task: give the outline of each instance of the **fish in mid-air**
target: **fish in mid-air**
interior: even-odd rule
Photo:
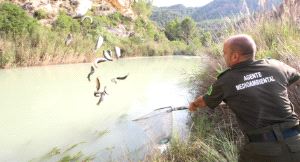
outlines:
[[[117,80],[124,80],[128,77],[129,73],[127,75],[114,78],[111,79],[111,83],[112,82],[116,84],[117,84]]]
[[[96,79],[96,91],[99,91],[100,89],[100,81],[98,77]]]
[[[95,71],[95,70],[93,66],[91,66],[90,72],[87,77],[90,82],[90,78],[91,76]]]
[[[98,77],[96,79],[96,92],[95,90],[94,95],[95,97],[99,97],[99,96],[101,92],[99,91],[100,89],[100,84],[101,86],[100,81]]]
[[[65,45],[68,46],[70,45],[73,40],[73,37],[71,33],[70,32],[65,40]]]
[[[94,50],[95,53],[102,45],[104,41],[103,37],[100,35],[99,36],[96,43]]]
[[[103,91],[101,92],[99,92],[99,96],[100,94],[99,99],[99,100],[97,104],[97,105],[101,105],[99,104],[104,100],[104,96],[109,94],[106,92],[106,86],[105,86]]]
[[[93,22],[93,18],[90,16],[83,16],[81,19],[81,23],[82,23],[86,20],[84,19],[89,19],[90,20],[90,24],[94,23]]]
[[[96,58],[94,61],[93,65],[97,68],[98,68],[98,64],[102,62],[106,62],[107,60],[104,58]]]
[[[116,77],[116,79],[120,80],[124,80],[128,77],[129,73],[127,75],[119,77]]]
[[[121,56],[121,49],[120,48],[116,46],[115,49],[116,58],[119,59]]]
[[[104,58],[108,60],[109,61],[113,61],[112,56],[112,51],[110,50],[104,50],[103,53]]]

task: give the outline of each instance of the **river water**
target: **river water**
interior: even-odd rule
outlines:
[[[135,161],[143,159],[146,153],[145,146],[149,140],[143,129],[132,120],[160,107],[188,105],[189,97],[188,89],[186,85],[188,73],[201,68],[201,59],[193,57],[173,56],[173,57],[130,58],[101,63],[92,76],[90,83],[87,79],[91,64],[77,64],[9,69],[0,70],[0,161],[16,162],[31,161],[58,161],[64,158],[82,159],[93,159],[93,161],[124,161],[128,160]],[[183,135],[187,133],[186,122],[189,113],[185,110],[178,112],[174,112],[174,118],[175,132]],[[102,91],[105,85],[108,94],[100,105],[96,105],[99,99],[93,96],[96,85],[95,79],[97,76],[100,81]],[[110,79],[129,74],[125,80],[120,80],[114,84]]]

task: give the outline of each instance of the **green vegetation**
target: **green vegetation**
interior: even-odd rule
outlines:
[[[64,148],[55,147],[53,148],[47,153],[43,156],[39,158],[35,158],[31,160],[30,161],[30,162],[43,161],[55,161],[62,162],[79,161],[90,162],[94,160],[95,159],[94,155],[86,155],[80,151],[74,151],[78,146],[85,143],[86,142],[80,142],[69,146],[67,146]],[[57,160],[54,160],[55,159]]]
[[[202,46],[203,45],[200,39],[201,32],[199,30],[196,26],[196,25],[195,21],[188,17],[187,17],[180,22],[178,19],[171,21],[166,25],[165,30],[165,34],[167,38],[171,41],[184,42],[186,46],[185,47],[179,44],[178,43],[177,47],[182,47],[180,52],[179,50],[177,54],[192,55],[197,55],[198,51]],[[204,34],[202,37],[206,37]]]
[[[145,17],[147,18],[151,15],[152,9],[152,3],[151,5],[150,1],[146,0],[139,0],[139,1],[134,3],[132,6],[132,7],[134,11],[137,15],[137,16],[145,18]]]
[[[78,21],[73,19],[73,18],[69,16],[64,12],[60,12],[59,16],[58,17],[53,26],[53,29],[57,31],[64,32],[79,32],[80,30],[80,25]]]
[[[233,114],[227,109],[217,109],[213,113],[207,109],[197,113],[192,120],[192,132],[190,136],[188,141],[181,141],[177,138],[174,138],[171,142],[170,148],[163,154],[154,157],[148,161],[167,162],[212,162],[216,161],[225,162],[233,162],[237,161],[238,153],[238,148],[243,144],[243,139],[242,132],[237,128],[236,121],[230,121],[227,119],[231,119]]]
[[[115,46],[119,46],[122,50],[123,56],[127,57],[138,56],[157,56],[177,54],[189,54],[196,55],[196,45],[191,47],[180,42],[190,42],[195,43],[189,32],[182,33],[182,37],[177,43],[171,42],[167,39],[163,31],[160,29],[149,19],[152,9],[151,3],[145,0],[132,3],[133,10],[138,16],[133,20],[124,16],[118,12],[105,16],[99,16],[92,12],[87,13],[92,19],[87,18],[83,20],[70,17],[66,12],[60,11],[58,17],[50,27],[40,25],[37,21],[48,17],[47,13],[41,9],[34,12],[33,16],[28,15],[21,7],[9,2],[2,2],[0,6],[0,28],[2,32],[0,34],[0,67],[4,68],[22,66],[42,65],[64,63],[86,62],[91,61],[97,56],[101,55],[103,49],[114,49]],[[104,44],[95,53],[94,48],[97,40],[100,35],[104,38]],[[68,34],[72,34],[72,40],[70,44],[66,45],[65,40]],[[193,24],[189,27],[191,19],[183,27],[186,31],[194,28]],[[175,47],[173,45],[180,45]]]
[[[180,35],[182,35],[182,39],[188,44],[186,45],[189,45],[193,38],[197,37],[196,32],[196,23],[190,18],[185,18],[181,23],[182,34]]]
[[[108,49],[114,49],[115,46],[119,46],[122,50],[123,56],[127,57],[138,56],[151,56],[176,55],[200,55],[201,48],[208,48],[215,37],[204,29],[198,27],[195,21],[189,17],[174,20],[166,24],[165,29],[159,29],[149,18],[152,11],[152,5],[148,0],[133,2],[132,7],[137,16],[134,20],[124,16],[118,12],[105,16],[99,16],[92,12],[87,13],[90,18],[82,19],[74,19],[65,12],[61,11],[52,25],[48,27],[40,25],[37,21],[48,17],[48,14],[42,10],[38,10],[34,12],[33,17],[29,16],[23,9],[11,3],[1,3],[2,9],[0,19],[0,26],[2,33],[0,33],[0,43],[4,49],[0,48],[0,67],[4,68],[22,66],[42,65],[64,63],[87,62],[102,54],[101,50]],[[95,53],[94,48],[97,40],[100,35],[104,38],[104,44]],[[64,44],[68,34],[72,34],[72,40],[70,44]],[[8,19],[12,22],[7,23]]]
[[[36,21],[31,17],[27,15],[25,11],[19,7],[13,4],[5,2],[1,3],[0,4],[0,31],[7,34],[11,34],[14,36],[27,33],[32,33],[33,27],[34,29],[37,25]]]
[[[174,146],[169,151],[170,154],[166,156],[169,157],[176,156],[172,159],[179,159],[183,157],[180,154],[177,158],[176,152],[180,152],[183,144],[185,144],[185,153],[187,156],[180,160],[175,161],[230,161],[232,162],[237,161],[237,154],[238,146],[241,145],[241,141],[236,140],[241,134],[240,130],[235,131],[233,123],[228,123],[224,117],[229,117],[230,113],[228,110],[219,111],[213,112],[213,114],[207,112],[200,114],[201,118],[197,117],[193,118],[193,133],[190,139],[191,143],[183,143],[176,140],[170,145]],[[225,123],[229,124],[224,127]],[[188,156],[192,154],[193,156]]]
[[[40,9],[40,10],[35,11],[33,15],[35,18],[39,20],[47,18],[47,13],[43,10]]]
[[[258,52],[257,56],[258,58],[262,58],[269,57],[279,59],[289,64],[292,63],[287,60],[288,59],[294,58],[296,59],[300,57],[300,50],[299,52],[300,47],[298,42],[300,41],[300,37],[299,39],[300,34],[299,27],[295,26],[295,24],[275,22],[263,22],[263,21],[258,23],[260,24],[256,29],[256,30],[251,29],[247,24],[246,29],[249,34],[253,35],[256,42],[258,42],[260,49]]]

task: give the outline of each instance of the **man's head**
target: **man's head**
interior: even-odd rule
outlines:
[[[254,60],[254,59],[256,52],[256,45],[254,41],[249,35],[241,34],[240,35],[236,35],[232,36],[225,41],[224,44],[223,50],[224,56],[223,54],[226,63],[228,67],[232,67],[234,65],[247,60]]]

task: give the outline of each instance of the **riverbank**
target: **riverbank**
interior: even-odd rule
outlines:
[[[79,19],[74,19],[62,10],[52,24],[42,25],[40,17],[36,17],[25,12],[21,7],[9,2],[0,2],[0,9],[4,14],[0,16],[0,68],[4,68],[30,66],[69,63],[77,63],[93,61],[97,57],[102,57],[103,50],[110,50],[114,52],[115,47],[119,47],[123,57],[146,56],[183,55],[197,55],[202,44],[197,40],[191,40],[189,44],[182,40],[177,40],[169,41],[163,30],[159,29],[149,18],[151,11],[151,5],[146,1],[137,1],[132,6],[134,11],[140,14],[136,19],[130,19],[116,12],[106,16],[101,15],[91,12],[89,15],[93,21],[83,21]],[[97,44],[99,38],[103,38],[103,44]]]

